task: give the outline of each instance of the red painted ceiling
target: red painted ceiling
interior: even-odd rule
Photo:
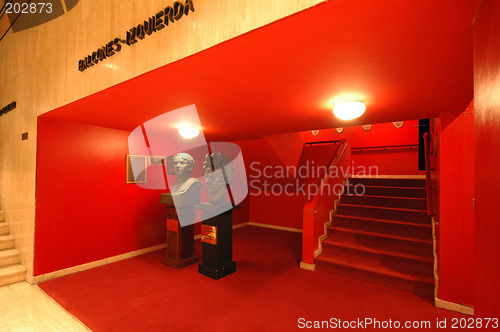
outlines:
[[[472,48],[472,26],[477,0],[338,0],[327,2],[250,32],[191,56],[64,106],[43,115],[125,130],[132,130],[143,122],[168,111],[192,104],[196,105],[206,138],[210,140],[236,140],[286,132],[433,117],[440,113],[465,109],[473,97]],[[331,101],[348,96],[366,100],[367,110],[361,118],[351,121],[338,120],[332,115]]]

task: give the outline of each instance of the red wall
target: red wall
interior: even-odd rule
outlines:
[[[160,194],[165,191],[140,189],[137,185],[125,183],[125,157],[128,152],[127,140],[129,132],[39,117],[38,126],[38,147],[34,274],[39,275],[124,253],[160,244],[166,241],[165,219],[165,207],[160,204]]]
[[[36,207],[35,256],[34,270],[35,275],[39,275],[160,244],[166,242],[165,208],[160,202],[160,194],[169,190],[143,189],[134,184],[125,184],[125,159],[128,152],[128,132],[54,119],[39,117],[38,126],[37,195]],[[240,204],[242,208],[234,212],[234,224],[248,222],[248,198]],[[193,171],[197,175],[202,174],[202,162],[197,162]],[[199,235],[200,223],[195,225],[195,231]],[[203,160],[204,156],[197,156],[195,160]]]
[[[343,132],[339,135],[335,129],[330,129],[320,130],[320,134],[317,136],[312,135],[311,131],[307,131],[301,132],[302,137],[305,142],[346,139],[352,148],[395,145],[418,144],[418,135],[417,120],[406,121],[400,129],[396,129],[392,123],[374,124],[369,131],[363,130],[361,126],[349,127],[345,127]],[[372,150],[365,150],[361,152],[354,150],[351,151],[352,164],[359,174],[365,169],[367,174],[369,170],[369,167],[376,166],[379,175],[424,175],[424,172],[418,170],[418,148],[411,149],[406,148],[404,149]],[[371,175],[376,175],[372,170]]]
[[[476,270],[475,279],[475,315],[481,317],[498,317],[500,313],[500,211],[499,207],[500,177],[499,171],[500,159],[500,100],[499,96],[500,84],[500,0],[482,0],[474,25],[474,82],[475,104],[475,194],[476,204],[475,215],[476,219],[475,226],[476,243],[475,248],[475,266]]]
[[[474,292],[471,286],[474,281],[474,213],[473,209],[474,187],[474,133],[473,108],[472,103],[465,112],[442,113],[440,120],[440,136],[439,165],[440,179],[439,202],[439,260],[439,299],[470,306],[474,306]]]
[[[302,229],[302,210],[307,198],[303,195],[276,195],[271,193],[257,192],[263,187],[251,182],[259,172],[255,168],[262,171],[265,166],[270,166],[269,170],[274,170],[278,167],[284,167],[288,164],[295,164],[287,160],[296,160],[296,149],[302,149],[303,145],[297,144],[297,140],[292,138],[291,133],[282,136],[290,139],[281,139],[275,135],[272,140],[275,144],[271,145],[268,139],[256,139],[234,142],[240,145],[245,163],[249,186],[249,221],[254,222]],[[418,144],[418,135],[417,120],[405,121],[402,128],[396,129],[392,123],[378,124],[373,125],[370,131],[364,131],[360,126],[354,127],[346,127],[343,133],[339,134],[333,129],[321,130],[318,136],[312,135],[310,131],[299,132],[303,142],[311,142],[346,139],[354,147],[380,146],[412,144]],[[369,152],[352,152],[352,165],[358,174],[364,170],[367,175],[370,167],[375,166],[379,175],[424,175],[423,171],[418,171],[418,148],[410,150],[406,148],[384,151],[380,150]],[[282,185],[296,181],[289,178],[273,179],[267,179],[271,185],[275,183]],[[276,151],[280,145],[283,149],[280,156]],[[256,162],[256,166],[250,167],[252,162]],[[371,175],[377,175],[375,170]],[[259,178],[261,184],[263,179]]]
[[[265,178],[262,173],[267,165],[269,171],[273,174],[278,167],[284,167],[284,164],[273,148],[266,139],[256,139],[235,142],[240,146],[245,163],[247,178],[249,186],[248,207],[248,220],[252,222],[302,229],[302,209],[307,197],[300,195],[283,195],[276,191],[274,195],[272,192],[265,192],[263,182],[265,179],[271,185],[275,184],[280,187],[282,187],[289,183],[293,183],[294,180],[289,177],[285,178],[277,178],[273,176],[269,178]]]

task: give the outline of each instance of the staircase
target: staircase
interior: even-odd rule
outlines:
[[[20,263],[20,254],[18,250],[15,250],[14,237],[10,233],[10,229],[8,223],[5,222],[5,216],[4,211],[0,211],[0,286],[2,286],[25,280],[26,270]]]
[[[333,273],[407,291],[429,299],[434,299],[434,270],[432,228],[426,209],[426,198],[425,179],[350,178],[328,231],[328,238],[322,243],[323,249],[321,255],[317,257],[315,262],[317,270],[331,271]],[[364,195],[355,195],[363,192],[361,184],[365,189]]]

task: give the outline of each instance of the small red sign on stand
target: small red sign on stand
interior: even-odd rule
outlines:
[[[179,231],[178,226],[179,228],[179,221],[174,219],[171,219],[167,218],[167,230],[170,231],[177,232]]]

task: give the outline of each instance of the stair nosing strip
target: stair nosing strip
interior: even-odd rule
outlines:
[[[341,202],[338,206],[351,206],[356,207],[371,208],[375,208],[387,210],[403,211],[404,212],[426,213],[428,211],[425,209],[421,209],[423,210],[417,209],[405,209],[401,208],[385,207],[381,206],[365,205],[354,204],[344,203]]]
[[[358,270],[387,276],[415,282],[421,282],[430,284],[434,284],[434,280],[432,278],[428,278],[416,275],[410,275],[397,271],[391,270],[381,265],[377,265],[378,269],[374,269],[372,265],[361,264],[362,266],[357,265],[349,264],[349,262],[335,261],[335,259],[331,260],[320,256],[316,259],[326,263],[327,264],[331,264],[343,266],[346,266],[350,268]],[[410,277],[412,276],[416,277],[413,279]]]
[[[386,223],[397,224],[422,227],[428,228],[432,228],[432,224],[426,224],[414,222],[398,220],[381,219],[365,217],[352,216],[348,215],[340,214],[334,214],[333,217],[337,217],[336,216],[344,218],[355,219],[360,219],[370,221]],[[333,223],[335,222],[333,219]]]
[[[348,228],[337,226],[331,226],[327,229],[337,230],[352,233],[356,233],[358,234],[371,236],[388,238],[398,240],[402,240],[406,241],[417,242],[427,244],[432,244],[433,242],[429,240],[418,239],[405,237],[398,236],[394,236],[382,233],[376,233],[367,231],[353,230],[352,230]]]
[[[20,253],[19,250],[11,248],[12,249],[6,249],[0,250],[0,256],[2,253],[5,254],[10,251],[10,252],[14,252],[15,254]]]
[[[411,189],[426,190],[426,188],[424,187],[409,187],[391,186],[373,186],[365,185],[363,184],[364,187],[373,188],[386,188],[403,189]],[[357,184],[348,184],[345,186],[355,186],[359,184]]]
[[[22,265],[18,263],[16,264],[9,265],[1,267],[0,268],[0,272],[4,272],[10,269],[14,270],[13,272],[9,272],[14,274],[17,273],[23,273],[27,272],[27,268]],[[0,276],[2,276],[1,273]]]
[[[414,200],[418,200],[422,201],[423,200],[427,200],[427,198],[417,197],[407,197],[393,196],[375,195],[356,195],[350,194],[352,195],[347,194],[343,194],[342,196],[355,197],[370,197],[370,198],[374,197],[378,197],[388,199],[395,199]]]
[[[378,248],[375,250],[371,248],[355,246],[350,245],[350,242],[346,241],[337,241],[330,239],[326,239],[328,240],[323,241],[323,244],[329,246],[334,246],[346,248],[353,250],[391,256],[395,257],[409,259],[429,263],[433,263],[435,259],[427,257],[412,254],[408,254],[388,249]]]

